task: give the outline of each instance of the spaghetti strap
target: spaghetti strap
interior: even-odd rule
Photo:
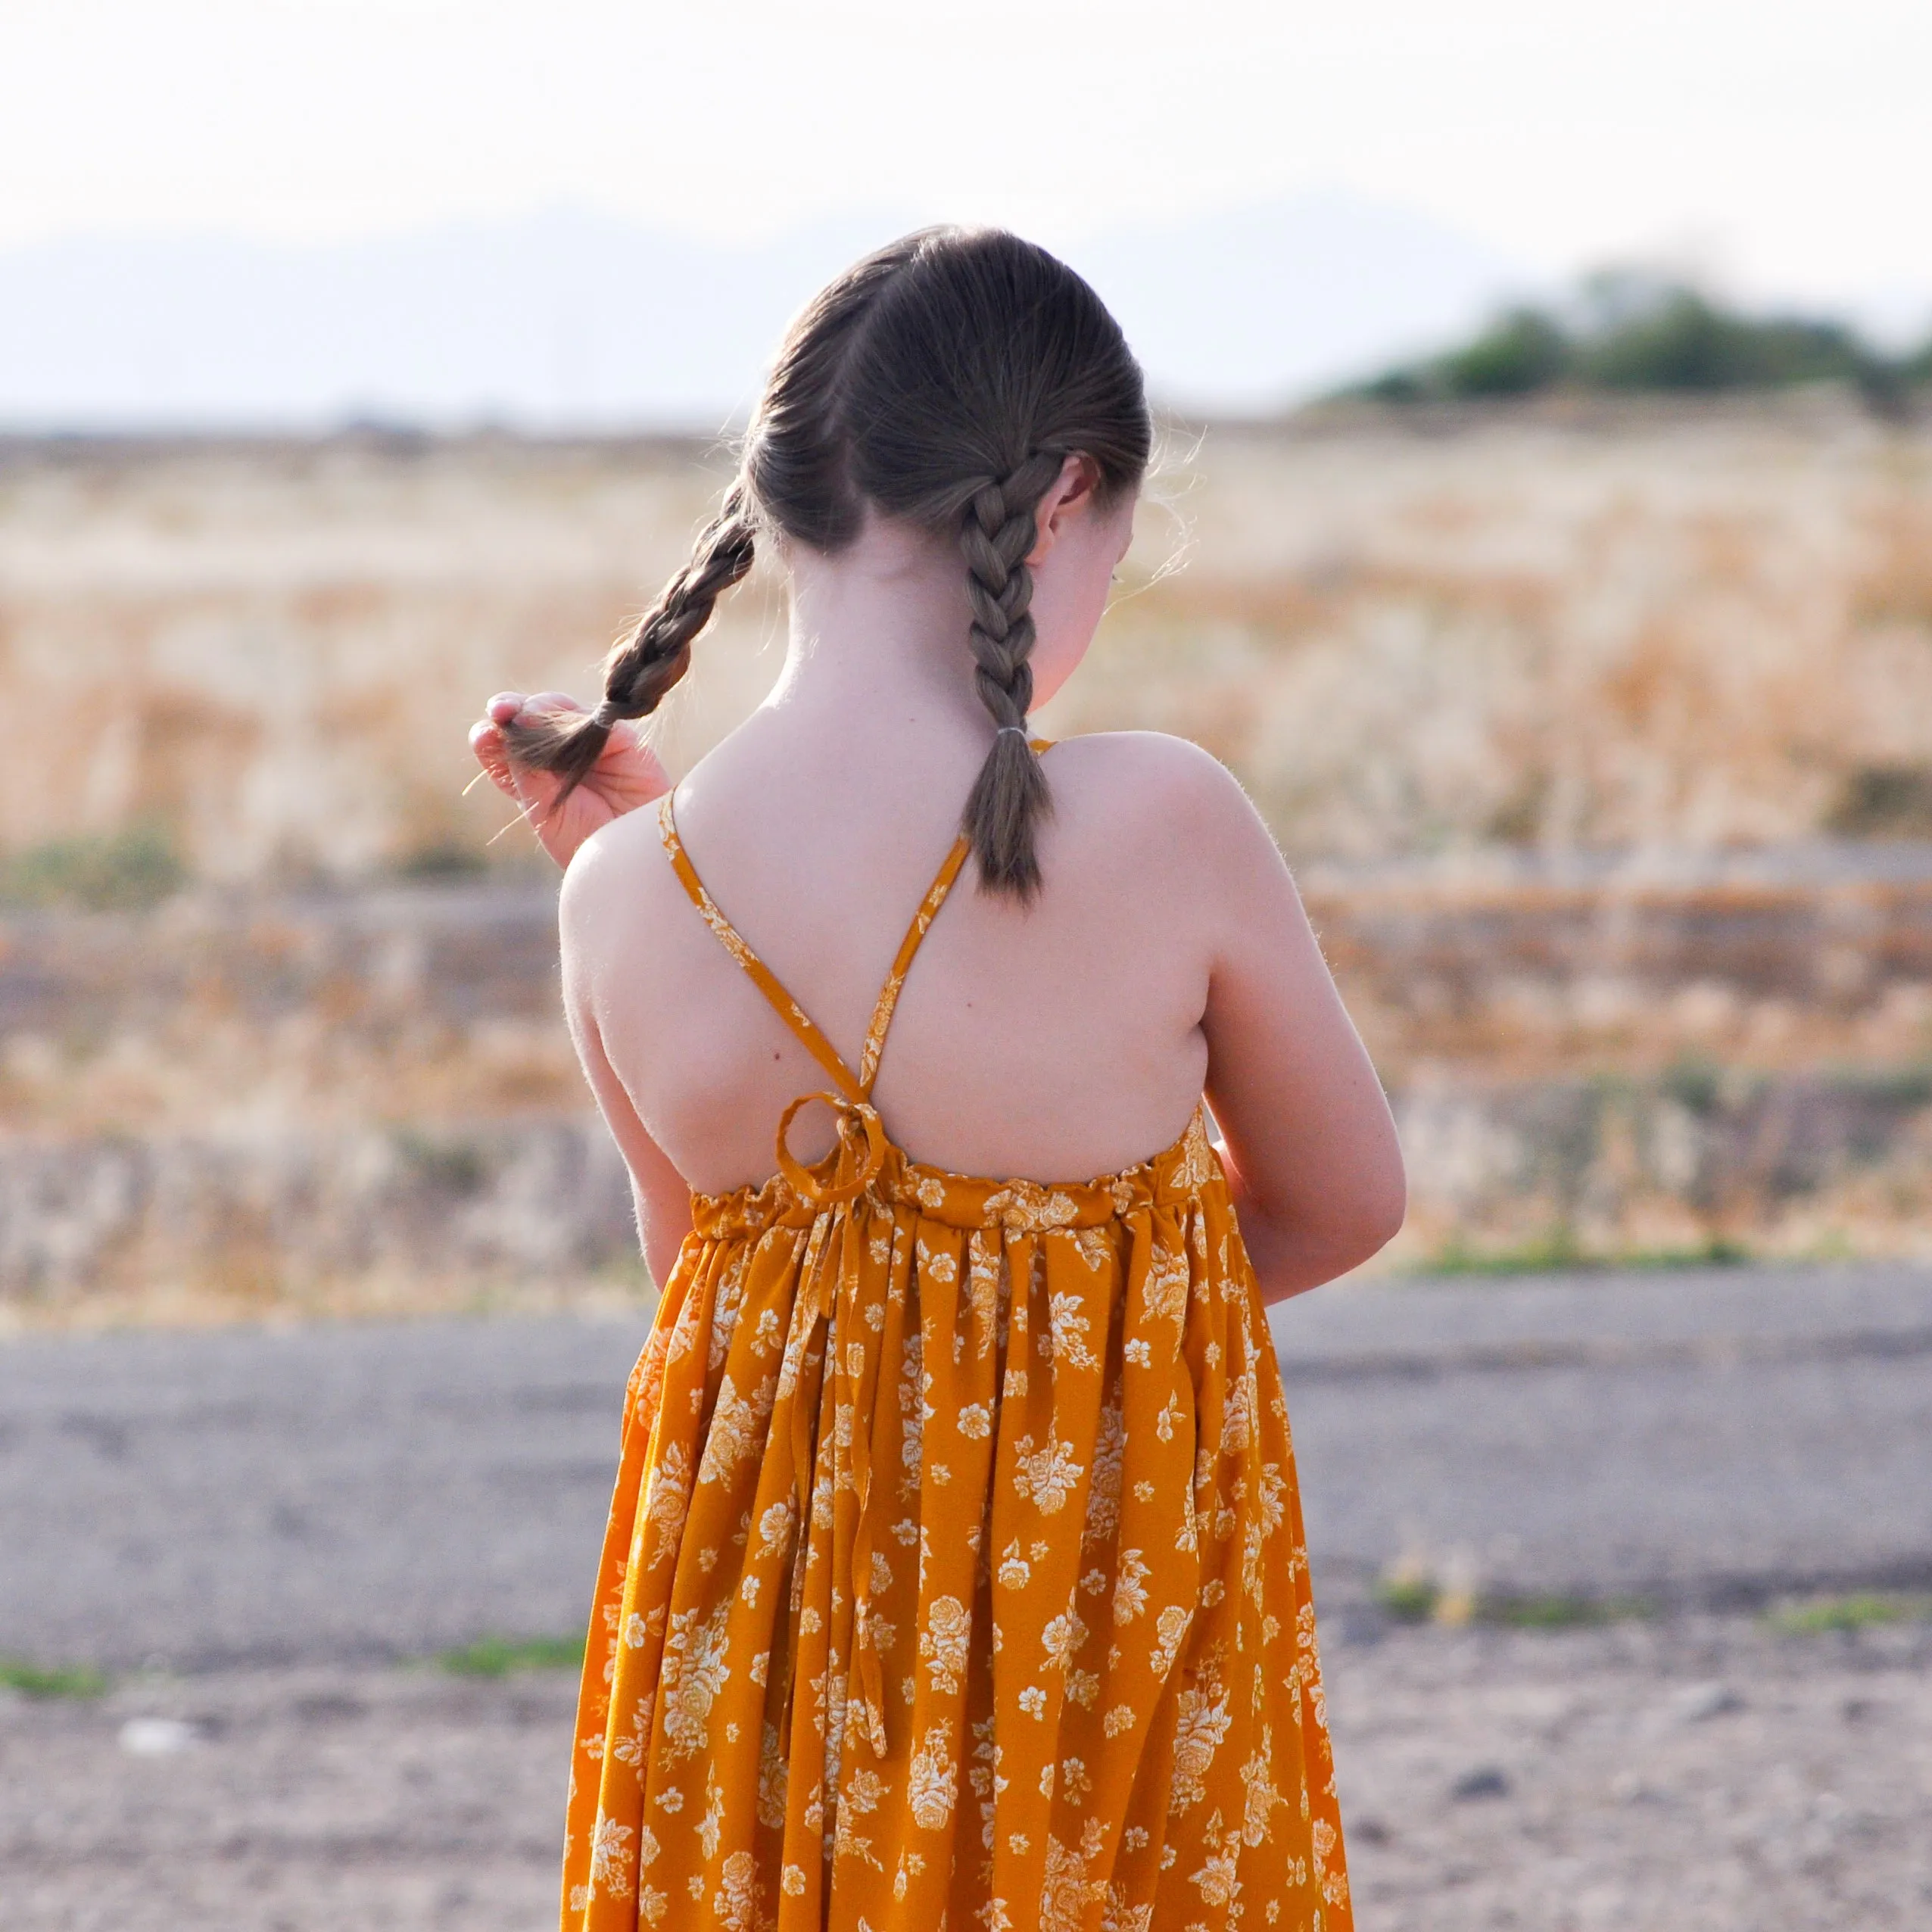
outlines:
[[[971,848],[969,839],[962,833],[955,842],[910,925],[877,1002],[864,1045],[858,1072],[861,1097],[870,1099],[886,1037],[903,983],[921,942],[957,878]]]
[[[727,919],[704,887],[675,830],[672,793],[666,792],[659,808],[661,840],[681,883],[710,929],[799,1040],[833,1077],[846,1098],[855,1102],[865,1099],[865,1092],[830,1041]]]

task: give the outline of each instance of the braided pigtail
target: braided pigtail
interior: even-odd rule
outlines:
[[[1033,581],[1026,559],[1037,541],[1036,513],[1040,501],[1062,469],[1061,455],[1039,451],[1002,479],[988,479],[975,488],[966,506],[960,540],[967,563],[973,619],[970,636],[977,693],[999,729],[963,811],[962,828],[971,840],[983,888],[1030,902],[1041,883],[1035,843],[1038,821],[1051,811],[1051,793],[1026,731],[1034,679],[1028,659],[1036,634],[1030,609]]]
[[[566,781],[557,796],[559,802],[586,777],[602,753],[617,721],[648,716],[688,670],[691,643],[709,622],[718,599],[748,572],[754,559],[756,531],[746,491],[741,481],[733,484],[714,520],[700,533],[690,559],[673,578],[628,637],[613,647],[605,662],[604,698],[594,711],[520,718],[503,728],[507,748],[514,759],[532,768],[559,773]]]

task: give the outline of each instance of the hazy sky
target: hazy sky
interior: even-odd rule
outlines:
[[[578,200],[712,236],[747,236],[827,210],[879,208],[917,217],[1001,220],[1055,234],[1334,185],[1429,213],[1544,273],[1632,253],[1695,261],[1741,292],[1828,300],[1932,298],[1932,226],[1923,205],[1932,164],[1932,4],[1919,0],[8,0],[0,11],[0,244],[80,230],[145,232],[211,229],[288,239],[336,237]]]

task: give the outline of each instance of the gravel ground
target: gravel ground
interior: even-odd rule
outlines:
[[[434,1669],[374,1666],[246,1670],[130,1680],[101,1700],[13,1699],[0,1709],[0,1926],[11,1932],[412,1932],[419,1928],[527,1932],[553,1924],[575,1681],[567,1672],[529,1673],[497,1681],[456,1678]],[[170,1734],[154,1719],[190,1728]]]
[[[1781,1638],[1745,1618],[1691,1618],[1553,1633],[1372,1626],[1362,1617],[1327,1650],[1331,1704],[1362,1932],[1592,1931],[1877,1932],[1932,1924],[1932,1625],[1900,1625],[1853,1634]],[[552,1923],[573,1681],[561,1671],[475,1681],[423,1667],[341,1666],[132,1678],[99,1700],[8,1699],[0,1710],[0,1927],[26,1932],[533,1932]]]
[[[1361,1932],[1876,1932],[1932,1925],[1932,1629],[1924,1624],[1844,1634],[1777,1638],[1749,1619],[1697,1618],[1561,1633],[1402,1631],[1377,1644],[1331,1647],[1328,1662],[1345,1814]]]

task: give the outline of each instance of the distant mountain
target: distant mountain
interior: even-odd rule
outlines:
[[[231,238],[76,237],[0,252],[0,424],[13,428],[319,426],[357,417],[457,426],[485,420],[528,428],[660,426],[713,429],[746,409],[784,322],[816,285],[905,224],[877,216],[828,222],[750,247],[712,246],[591,211],[562,207],[501,223],[453,224],[339,245],[298,248]],[[1164,400],[1223,413],[1273,408],[1466,327],[1521,276],[1494,253],[1423,217],[1334,195],[1065,240],[1046,236],[1114,305]]]

